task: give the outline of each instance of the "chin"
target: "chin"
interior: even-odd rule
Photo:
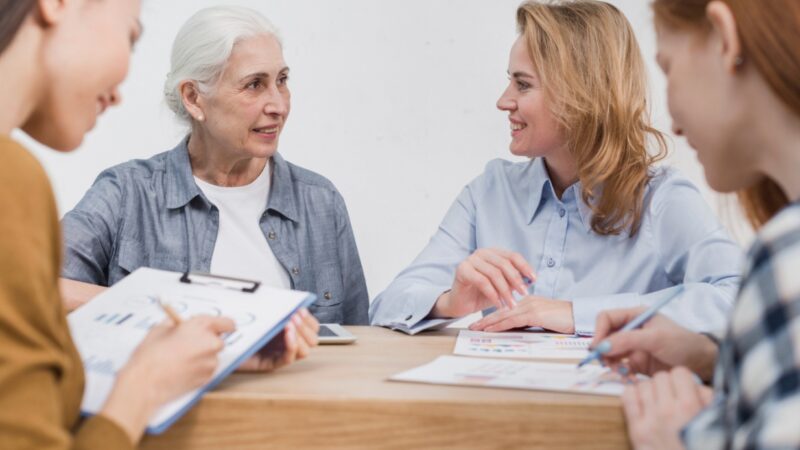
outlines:
[[[526,157],[530,157],[529,153],[531,152],[526,149],[522,148],[519,146],[515,145],[512,143],[509,147],[510,153],[515,156]]]
[[[70,152],[75,150],[82,144],[85,133],[78,133],[58,127],[49,127],[42,124],[41,126],[34,123],[23,126],[22,130],[38,142],[54,150],[61,152]]]
[[[271,145],[267,147],[263,146],[254,146],[248,149],[248,153],[251,157],[256,158],[271,158],[277,151],[277,145]]]
[[[726,174],[717,174],[705,169],[705,176],[709,186],[717,192],[724,193],[729,193],[736,192],[747,187],[742,182],[744,178],[742,177],[736,178],[732,177],[730,173]]]

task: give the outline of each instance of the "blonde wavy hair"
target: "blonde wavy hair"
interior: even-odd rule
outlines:
[[[517,10],[518,31],[527,42],[527,49],[550,105],[550,109],[563,131],[568,147],[577,163],[582,199],[592,210],[591,227],[599,235],[617,235],[627,231],[633,237],[640,227],[644,208],[646,187],[652,177],[651,166],[666,155],[667,149],[664,135],[651,126],[648,104],[646,69],[631,25],[617,8],[602,1],[580,0],[576,1],[526,1]],[[652,155],[647,148],[652,141],[658,149]]]

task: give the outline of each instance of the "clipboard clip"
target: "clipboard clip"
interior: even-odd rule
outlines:
[[[216,287],[250,293],[254,293],[259,287],[261,283],[257,281],[243,279],[216,275],[198,272],[185,272],[180,279],[182,283]]]

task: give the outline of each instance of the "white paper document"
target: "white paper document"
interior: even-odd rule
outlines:
[[[465,330],[459,332],[453,353],[458,355],[482,357],[558,359],[582,359],[588,355],[588,348],[593,338],[579,337],[580,336],[551,333],[531,332],[509,332],[493,333]]]
[[[86,387],[81,407],[84,414],[94,414],[99,412],[110,392],[118,371],[126,364],[132,353],[153,326],[163,321],[166,315],[158,304],[159,299],[185,319],[198,315],[225,316],[236,322],[236,331],[225,337],[226,347],[219,353],[219,365],[210,383],[201,388],[186,394],[158,410],[148,424],[148,433],[160,433],[186,412],[201,395],[220,381],[281,331],[293,313],[301,307],[309,305],[315,298],[314,294],[259,286],[254,293],[201,284],[180,282],[181,274],[142,267],[85,305],[68,315],[68,321],[71,333],[82,359],[86,375]]]
[[[552,391],[558,391],[615,396],[622,395],[625,384],[619,375],[597,365],[587,365],[578,369],[575,364],[511,361],[453,356],[441,356],[432,362],[392,376],[389,380],[396,381],[437,384]]]

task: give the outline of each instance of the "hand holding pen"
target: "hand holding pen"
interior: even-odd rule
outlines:
[[[520,254],[502,249],[485,248],[477,250],[458,265],[452,288],[440,296],[432,312],[435,317],[459,317],[491,307],[502,308],[513,308],[516,303],[513,295],[514,291],[521,296],[527,295],[531,284],[535,281],[535,274],[532,268]]]
[[[166,303],[160,297],[157,299],[157,303],[162,310],[173,323],[174,325],[178,325],[183,322],[179,315],[170,305]]]
[[[677,366],[685,366],[706,382],[712,378],[718,348],[710,339],[703,335],[684,328],[661,314],[652,314],[639,328],[626,330],[623,329],[652,308],[638,307],[605,311],[598,316],[592,348],[598,353],[603,362],[615,370],[623,368],[624,373],[652,375],[660,371],[668,370]]]
[[[679,296],[683,291],[682,285],[675,288],[674,292],[660,299],[648,308],[643,310],[638,314],[619,328],[619,333],[631,332],[641,327],[654,317],[660,309]],[[592,350],[589,355],[578,364],[578,368],[595,360],[599,359],[610,352],[613,347],[611,339],[603,339],[602,341],[596,336],[593,342]]]

